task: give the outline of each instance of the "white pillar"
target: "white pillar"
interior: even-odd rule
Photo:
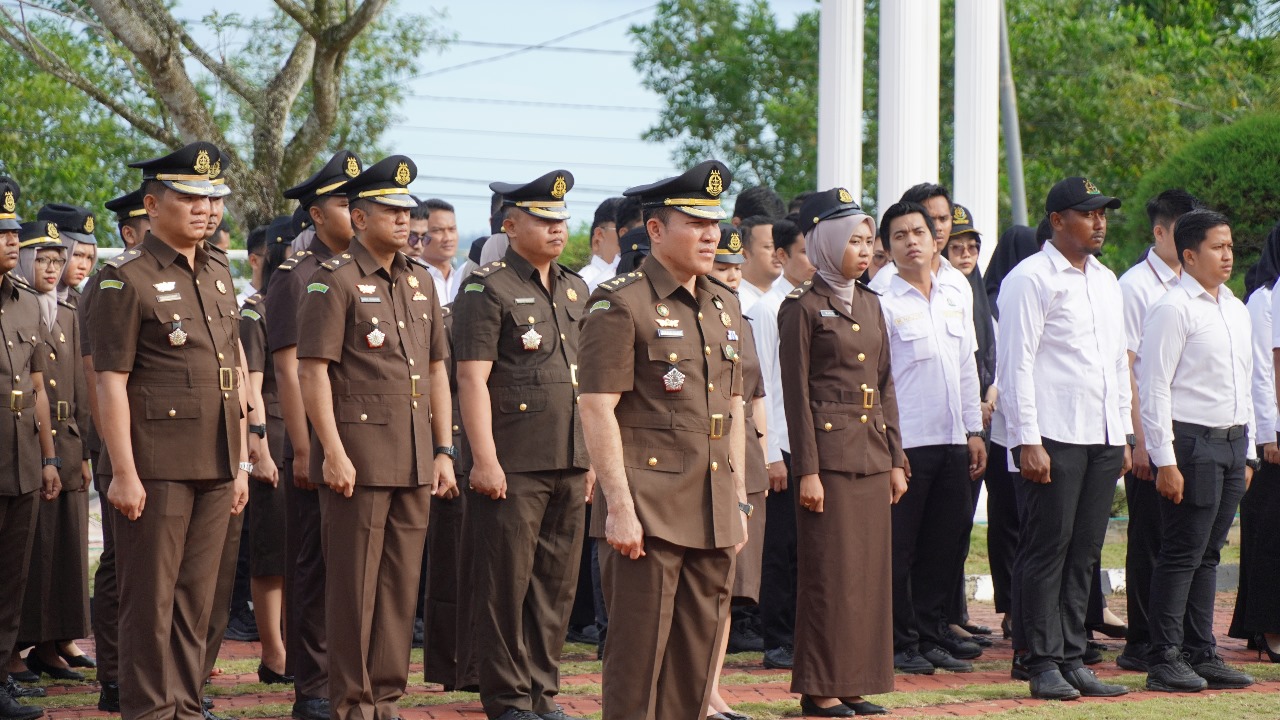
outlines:
[[[837,186],[846,187],[858,202],[862,201],[862,148],[863,134],[862,115],[864,32],[864,0],[822,0],[820,22],[817,176],[818,191]]]
[[[985,269],[998,239],[999,122],[999,81],[1000,3],[989,0],[956,0],[954,183],[951,189],[954,200],[966,206],[976,220],[976,227],[984,240],[978,266]]]
[[[879,74],[877,211],[881,213],[898,199],[905,190],[919,182],[937,182],[939,178],[940,48],[940,0],[895,0],[881,3],[879,41],[880,63]]]

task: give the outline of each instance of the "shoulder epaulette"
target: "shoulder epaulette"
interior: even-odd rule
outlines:
[[[330,271],[334,271],[352,259],[351,253],[342,253],[333,256],[319,265],[321,267]]]
[[[18,288],[33,294],[39,294],[36,290],[23,279],[14,274],[10,274],[10,278],[14,285]]]
[[[206,250],[215,251],[219,254],[225,257],[228,252],[215,244],[211,242],[206,241]]]
[[[427,269],[431,266],[427,262],[418,257],[412,257],[406,255],[406,259],[411,263],[416,264],[425,269]]]
[[[123,265],[136,259],[141,256],[141,252],[138,248],[134,248],[125,251],[106,261],[106,264],[116,268],[122,267]]]
[[[643,271],[635,271],[620,275],[600,283],[597,288],[612,292],[631,284],[644,277]]]
[[[506,261],[498,260],[479,267],[475,269],[471,272],[471,276],[485,278],[498,271],[507,267]]]
[[[278,271],[283,271],[287,272],[291,271],[306,257],[312,254],[310,251],[303,250],[295,253],[281,263],[276,269]]]
[[[790,299],[795,299],[800,297],[812,288],[812,281],[805,281],[805,282],[793,289],[786,297]]]
[[[856,281],[856,285],[861,289],[870,293],[877,296],[881,296],[881,293],[871,288],[865,283],[860,280]]]
[[[77,306],[65,300],[60,299],[56,302],[59,306],[75,311],[77,308]]]
[[[441,308],[442,313],[442,317],[450,317],[452,310],[452,303],[445,305]]]
[[[561,263],[557,263],[561,268],[569,274],[578,278],[581,279],[581,275],[576,271],[565,265]]]
[[[722,281],[715,277],[710,275],[706,275],[707,279],[713,283],[720,286],[731,293],[734,293],[733,289],[726,284]]]
[[[249,307],[253,307],[260,303],[263,299],[263,295],[261,292],[257,292],[245,299],[244,305]]]

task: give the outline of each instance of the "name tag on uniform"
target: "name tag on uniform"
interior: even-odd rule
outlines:
[[[518,305],[531,305],[535,303],[535,298],[530,297],[528,298],[515,298],[514,302]]]
[[[684,338],[684,333],[682,329],[675,329],[661,328],[657,330],[657,337],[662,338]]]
[[[833,310],[820,310],[820,316],[823,317],[832,317],[830,318],[838,317],[838,313]]]
[[[162,294],[156,296],[156,302],[162,303],[180,300],[181,298],[181,293],[174,293]]]
[[[370,297],[361,296],[359,299],[361,303],[381,303],[382,301],[381,297],[374,296]]]
[[[728,339],[731,341],[736,341],[739,339],[738,335],[736,331],[732,329],[727,329]]]

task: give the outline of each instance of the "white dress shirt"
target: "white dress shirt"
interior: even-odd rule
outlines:
[[[765,390],[766,428],[766,461],[770,463],[781,461],[783,451],[790,452],[790,444],[783,400],[783,392],[779,364],[779,334],[777,316],[781,303],[794,288],[783,276],[768,292],[763,294],[753,307],[749,316],[744,310],[744,315],[752,324]]]
[[[244,289],[238,293],[236,299],[237,307],[242,307],[248,299],[259,291],[249,283],[245,283]]]
[[[743,278],[740,284],[738,292],[742,313],[747,315],[753,307],[768,290],[767,288],[763,290]]]
[[[1273,290],[1264,286],[1257,287],[1246,304],[1252,326],[1253,368],[1252,379],[1252,396],[1256,426],[1257,444],[1267,444],[1276,441],[1276,433],[1280,431],[1280,410],[1277,406],[1277,399],[1274,379],[1272,310]]]
[[[940,283],[952,286],[956,289],[963,291],[961,295],[971,316],[973,312],[973,289],[967,277],[957,269],[944,257],[939,257],[939,266],[935,274]],[[898,277],[898,269],[894,263],[888,263],[876,273],[867,286],[883,296],[889,289],[894,277]]]
[[[1223,284],[1212,294],[1185,272],[1176,290],[1168,292],[1150,308],[1139,355],[1143,358],[1138,379],[1142,424],[1151,461],[1158,466],[1176,465],[1172,421],[1180,421],[1218,429],[1245,424],[1249,459],[1257,456],[1253,443],[1255,425],[1251,389],[1253,366],[1252,328],[1248,310]]]
[[[1152,248],[1145,259],[1125,272],[1119,279],[1124,302],[1123,310],[1127,349],[1137,354],[1142,336],[1142,330],[1147,313],[1152,304],[1178,283],[1179,274],[1160,258]],[[1134,371],[1136,377],[1138,370],[1135,366]]]
[[[453,302],[459,290],[464,275],[456,267],[452,269],[449,278],[445,279],[443,273],[433,265],[428,264],[427,269],[433,280],[441,306],[447,305]]]
[[[966,443],[966,432],[982,432],[980,387],[974,356],[977,345],[973,319],[959,290],[933,277],[929,298],[896,273],[880,302],[888,331],[892,374],[896,391],[903,448],[937,445],[962,445]]]
[[[620,252],[612,262],[607,262],[597,255],[592,254],[590,263],[577,272],[587,285],[589,293],[594,291],[597,285],[601,282],[615,277],[617,273],[616,269],[621,257]]]
[[[1078,270],[1048,241],[1040,252],[1019,263],[1003,281],[998,301],[999,311],[997,373],[998,402],[1005,425],[1006,446],[1039,445],[1045,437],[1062,443],[1123,445],[1132,429],[1131,391],[1122,315],[1115,310],[1124,304],[1116,276],[1093,256],[1087,257],[1084,270]]]

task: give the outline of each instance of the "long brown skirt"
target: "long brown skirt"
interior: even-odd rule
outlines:
[[[32,643],[81,639],[89,636],[88,547],[88,492],[73,491],[63,493],[52,502],[40,501],[18,640],[24,643]]]
[[[736,557],[735,562],[735,570],[731,598],[732,604],[740,606],[756,605],[759,601],[766,520],[766,491],[748,494],[747,501],[754,507],[752,515],[748,522],[748,540]]]
[[[849,697],[890,692],[894,690],[892,623],[891,528],[889,473],[862,476],[824,471],[821,475],[824,489],[824,513],[815,513],[800,507],[797,484],[797,601],[792,692],[821,697]]]

